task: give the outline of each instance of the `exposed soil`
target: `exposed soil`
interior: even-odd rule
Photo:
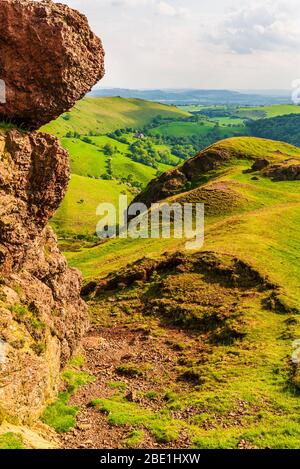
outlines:
[[[169,385],[176,389],[176,386],[182,390],[191,386],[189,383],[180,382],[176,383],[177,374],[174,367],[178,360],[181,351],[175,351],[172,342],[177,343],[183,342],[196,345],[194,352],[201,348],[201,344],[197,345],[197,338],[176,329],[168,329],[168,341],[165,336],[159,337],[151,336],[148,331],[141,331],[139,327],[129,331],[126,326],[105,327],[95,326],[89,333],[85,339],[83,345],[85,349],[87,361],[85,369],[96,377],[96,381],[81,388],[71,400],[70,404],[81,406],[77,427],[67,434],[61,435],[62,448],[124,448],[124,439],[132,428],[125,426],[110,426],[107,421],[107,416],[88,404],[97,397],[110,398],[116,391],[108,386],[108,382],[119,381],[126,383],[128,399],[137,403],[141,406],[156,411],[161,410],[161,397],[151,401],[142,395],[149,391],[156,391],[161,394],[162,385],[166,391]],[[151,367],[144,376],[132,377],[121,376],[116,370],[118,366],[129,361],[138,365],[147,363]],[[145,438],[141,447],[149,448],[172,447],[172,445],[162,445],[157,443],[146,430]],[[182,434],[180,440],[175,443],[174,447],[188,448],[190,444],[187,435]],[[173,417],[177,417],[175,411]]]

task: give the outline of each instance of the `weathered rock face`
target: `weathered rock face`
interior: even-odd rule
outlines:
[[[2,416],[15,416],[22,423],[29,423],[39,417],[47,401],[55,397],[58,390],[61,370],[78,347],[80,341],[88,326],[88,319],[86,307],[80,296],[81,276],[75,269],[70,269],[59,251],[54,232],[46,225],[64,197],[69,179],[69,165],[68,156],[55,138],[47,134],[34,132],[27,133],[16,130],[6,131],[0,129],[0,425]],[[29,0],[0,0],[0,79],[6,83],[6,103],[0,95],[0,120],[6,120],[31,130],[35,129],[57,117],[75,104],[104,74],[103,60],[104,56],[101,41],[92,33],[84,16],[66,6],[54,3],[50,0],[35,1]]]
[[[25,134],[14,130],[0,136],[0,298],[0,413],[17,416],[21,422],[28,422],[39,416],[47,400],[53,398],[58,389],[60,369],[75,351],[88,325],[86,307],[80,297],[81,279],[80,275],[76,270],[68,268],[66,261],[59,251],[55,237],[51,229],[46,226],[49,219],[59,205],[65,193],[69,177],[69,168],[68,157],[55,138],[46,134],[35,133]]]
[[[29,0],[0,0],[0,79],[4,80],[6,87],[6,103],[0,105],[0,119],[9,121],[20,125],[24,128],[37,129],[71,108],[77,100],[84,96],[98,80],[104,76],[104,54],[101,42],[90,30],[86,17],[78,12],[62,4],[56,4],[49,0],[43,0],[38,2]]]
[[[37,133],[21,133],[15,129],[5,134],[0,135],[0,267],[2,272],[10,272],[20,266],[33,242],[41,233],[50,218],[58,207],[65,194],[69,178],[69,165],[67,152],[60,147],[56,138],[47,134]]]

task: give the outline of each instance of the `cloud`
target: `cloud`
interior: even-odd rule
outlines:
[[[121,7],[125,7],[133,8],[146,5],[150,5],[153,4],[153,0],[111,0],[110,3],[112,6]]]
[[[189,10],[185,8],[181,7],[176,7],[164,1],[160,1],[157,5],[156,9],[158,13],[165,16],[174,17],[178,17],[187,18],[189,15]]]
[[[268,1],[263,3],[258,3],[237,9],[229,13],[218,26],[215,33],[207,35],[207,39],[211,42],[218,45],[222,44],[232,52],[239,54],[250,54],[256,51],[288,50],[300,46],[300,39],[299,22],[293,16],[293,12],[288,10],[281,4]]]

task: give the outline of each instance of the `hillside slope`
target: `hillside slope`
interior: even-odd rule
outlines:
[[[134,128],[139,128],[150,123],[153,119],[159,115],[166,118],[173,117],[188,117],[189,113],[182,111],[175,107],[138,99],[127,99],[115,97],[113,98],[85,98],[77,103],[69,113],[65,114],[42,128],[43,131],[53,134],[58,137],[63,137],[68,132],[77,132],[80,134],[87,134],[91,131],[101,134],[105,134],[114,130],[127,127]]]
[[[298,340],[300,333],[299,309],[300,299],[300,197],[299,184],[300,150],[287,144],[252,138],[237,138],[219,142],[185,163],[182,167],[167,173],[152,182],[137,199],[149,203],[156,200],[204,202],[206,211],[205,245],[202,249],[192,252],[185,251],[185,241],[176,239],[114,239],[100,246],[67,255],[71,264],[81,268],[89,282],[82,291],[89,300],[94,327],[86,340],[87,368],[95,374],[96,382],[75,395],[74,402],[86,409],[78,418],[92,420],[98,431],[89,430],[75,437],[62,438],[63,445],[79,445],[88,439],[100,445],[108,438],[107,427],[109,423],[109,444],[118,447],[263,448],[295,448],[299,447],[300,427],[298,415],[300,380]],[[103,359],[108,373],[104,379],[94,365]],[[104,348],[94,346],[105,337]],[[108,350],[115,359],[107,364]],[[134,433],[127,429],[134,426]]]
[[[278,172],[280,172],[280,167],[289,166],[292,168],[300,163],[300,149],[286,143],[269,140],[250,137],[239,137],[221,141],[202,151],[193,158],[184,163],[182,166],[165,173],[158,178],[150,182],[146,189],[135,198],[134,202],[142,202],[149,206],[154,203],[167,197],[182,193],[203,185],[204,182],[215,179],[218,170],[224,173],[227,165],[235,166],[244,164],[248,161],[250,165],[257,161],[257,169],[262,169],[269,171],[275,170],[274,165],[279,165]],[[297,173],[285,176],[281,175],[283,179],[297,179]]]

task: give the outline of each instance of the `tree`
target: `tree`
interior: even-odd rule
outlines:
[[[112,156],[113,155],[115,150],[114,146],[110,143],[108,143],[103,146],[103,150],[104,154],[108,156]]]

